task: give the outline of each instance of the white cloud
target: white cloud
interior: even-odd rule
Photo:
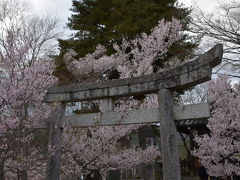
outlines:
[[[54,16],[58,18],[60,22],[60,28],[64,31],[65,36],[69,35],[71,33],[67,30],[66,29],[66,24],[68,20],[68,16],[69,18],[71,16],[71,12],[69,9],[71,8],[72,4],[72,0],[27,0],[27,2],[29,5],[30,11],[34,14],[40,16],[44,16],[49,15]]]
[[[70,8],[71,8],[72,2],[71,0],[28,0],[32,6],[33,9],[32,9],[34,13],[42,15],[48,13],[55,14],[61,17],[64,17],[66,15],[70,15],[69,7]]]
[[[197,4],[202,10],[210,12],[214,11],[214,10],[216,7],[218,3],[218,0],[180,0],[178,1],[186,5],[187,7],[194,6],[194,4]]]

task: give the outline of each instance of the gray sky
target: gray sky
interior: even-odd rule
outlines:
[[[65,37],[67,37],[70,33],[66,28],[66,24],[68,20],[68,17],[70,17],[71,13],[70,9],[72,5],[72,0],[25,0],[29,5],[31,11],[35,14],[41,16],[47,15],[51,15],[57,17],[60,21],[60,27],[59,27],[63,32]]]
[[[190,6],[196,2],[199,6],[199,7],[205,11],[211,12],[212,11],[213,11],[217,4],[217,1],[219,0],[179,0],[179,2],[183,2],[182,3],[187,5],[185,6]]]
[[[69,9],[71,8],[72,2],[71,0],[27,0],[27,1],[30,5],[32,7],[32,11],[37,14],[39,15],[43,15],[47,13],[53,14],[61,18],[66,19],[66,17],[70,15],[70,13]]]

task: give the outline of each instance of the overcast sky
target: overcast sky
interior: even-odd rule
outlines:
[[[68,17],[70,17],[71,13],[70,9],[72,5],[72,0],[25,0],[28,4],[30,8],[31,11],[35,14],[41,16],[47,15],[56,16],[60,21],[60,28],[64,33],[66,38],[69,34],[69,32],[66,27],[66,24],[68,20]]]
[[[72,0],[26,0],[29,5],[32,12],[38,15],[44,15],[48,14],[53,15],[60,19],[61,24],[61,28],[64,30],[63,28],[66,27],[66,22],[67,24],[68,17],[70,17],[71,13],[70,9],[72,5]],[[214,8],[217,3],[217,0],[195,0],[199,5],[202,9],[206,10],[211,12]],[[191,0],[178,0],[181,2],[185,4],[187,5],[185,6],[192,6],[190,5],[194,2]],[[65,30],[65,36],[66,38],[69,34],[67,30]]]

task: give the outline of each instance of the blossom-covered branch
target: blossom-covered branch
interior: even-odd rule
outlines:
[[[107,170],[114,169],[126,168],[131,168],[142,163],[142,162],[147,163],[155,160],[160,154],[160,153],[157,147],[148,147],[147,149],[135,148],[129,148],[120,146],[120,141],[143,125],[130,125],[126,126],[122,125],[123,126],[103,127],[81,128],[72,129],[67,129],[68,132],[65,132],[64,141],[63,168],[62,166],[63,171],[64,169],[63,176],[66,180],[70,177],[74,177],[78,178],[82,175],[86,175],[90,174],[95,171],[99,171],[101,175],[105,174]]]
[[[73,57],[77,55],[72,51],[66,53],[64,59],[70,72],[72,72],[75,76],[81,82],[88,80],[88,81],[92,81],[100,78],[107,70],[116,69],[118,70],[122,78],[126,78],[149,74],[153,72],[153,62],[160,59],[163,61],[167,53],[169,48],[173,45],[173,43],[181,39],[181,22],[173,18],[172,22],[166,22],[165,20],[161,20],[157,26],[153,28],[150,34],[143,33],[134,39],[129,41],[123,38],[121,45],[115,44],[114,48],[116,52],[109,57],[106,53],[106,49],[104,46],[98,45],[95,52],[91,54],[87,54],[85,57],[77,59]],[[176,58],[173,59],[175,63],[172,63],[170,67],[178,65],[177,64]]]
[[[239,84],[234,88],[231,87],[230,81],[227,77],[223,75],[219,75],[217,79],[211,81],[208,85],[209,95],[210,101],[212,105],[211,118],[210,118],[207,126],[211,133],[195,137],[195,140],[199,147],[194,151],[194,155],[200,158],[201,162],[207,169],[210,175],[219,176],[227,176],[235,174],[240,175],[240,166],[239,164],[240,160],[239,156],[240,144],[240,120],[240,93]]]

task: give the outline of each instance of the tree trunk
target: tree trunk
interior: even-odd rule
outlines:
[[[102,177],[99,171],[100,170],[95,170],[93,171],[87,175],[84,179],[85,180],[102,180]]]
[[[28,178],[27,171],[22,171],[20,177],[21,180],[28,180]]]
[[[4,166],[2,165],[0,165],[0,180],[5,180],[4,171]]]
[[[0,180],[5,180],[4,171],[4,162],[5,162],[4,158],[1,158],[0,165]]]

